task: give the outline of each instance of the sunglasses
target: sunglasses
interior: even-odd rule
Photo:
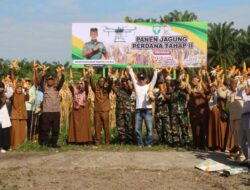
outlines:
[[[139,81],[145,80],[145,78],[139,78]]]

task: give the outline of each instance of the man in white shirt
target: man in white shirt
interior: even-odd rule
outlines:
[[[153,134],[152,115],[152,106],[150,98],[148,95],[150,88],[152,88],[155,86],[157,78],[157,72],[154,65],[154,74],[152,79],[150,83],[147,83],[147,79],[145,75],[146,74],[140,73],[138,76],[138,82],[135,78],[135,76],[132,68],[129,65],[129,73],[132,79],[132,80],[136,94],[136,104],[135,123],[135,127],[137,139],[138,146],[142,147],[144,145],[142,137],[142,123],[144,119],[146,125],[147,131],[146,145],[151,148],[153,144]]]
[[[244,103],[242,111],[241,122],[241,126],[239,132],[239,137],[240,145],[242,149],[244,155],[246,159],[244,163],[246,166],[250,167],[250,79],[248,79],[247,82],[247,84],[245,88],[242,93],[242,96]]]
[[[5,88],[5,87],[4,83],[0,80],[0,152],[3,153],[10,148],[10,129],[11,123],[7,108],[6,103],[6,97],[4,92]]]
[[[230,152],[234,153],[238,152],[239,148],[239,131],[241,124],[241,111],[238,111],[243,109],[243,106],[244,102],[242,98],[242,90],[244,89],[240,89],[238,85],[237,87],[237,80],[233,79],[231,79],[230,82],[230,91],[228,95],[227,95],[229,111],[230,119],[230,126],[231,132],[229,138],[229,144],[234,144],[234,147],[229,147],[233,149],[230,150]],[[230,143],[230,141],[232,142],[236,142],[234,143]]]

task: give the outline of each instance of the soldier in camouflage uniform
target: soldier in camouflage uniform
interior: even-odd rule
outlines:
[[[135,119],[136,103],[136,95],[134,90],[133,90],[131,96],[131,123],[133,131],[133,140],[134,144],[136,142],[136,138],[134,133],[135,127]],[[133,89],[133,86],[132,81],[128,80],[128,84],[129,82],[132,88]]]
[[[159,81],[157,85],[157,88],[154,89],[155,103],[155,126],[157,133],[158,134],[160,143],[166,143],[170,145],[171,145],[173,140],[172,137],[172,132],[170,122],[170,116],[169,107],[167,101],[169,98],[170,100],[170,96],[166,94],[165,90],[162,88],[160,87],[163,85],[162,81]]]
[[[188,122],[187,101],[187,94],[185,91],[185,89],[181,89],[180,87],[180,83],[179,81],[175,81],[175,83],[171,96],[171,111],[172,127],[174,135],[175,141],[175,145],[177,146],[179,145],[186,146],[190,144],[190,140],[188,132]],[[181,136],[180,134],[181,131]]]
[[[130,87],[127,82],[127,79],[122,77],[119,87],[116,87],[113,89],[116,94],[116,124],[118,131],[118,137],[121,144],[126,144],[124,143],[132,144],[133,142],[133,128],[131,122],[131,95],[132,91]]]
[[[101,42],[97,40],[98,34],[98,29],[96,28],[92,28],[91,27],[90,32],[91,41],[86,43],[83,49],[82,55],[88,59],[93,60],[97,60],[102,59],[102,56],[104,56],[106,60],[108,57],[108,55],[107,50],[104,44]]]

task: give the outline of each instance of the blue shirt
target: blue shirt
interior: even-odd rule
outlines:
[[[37,105],[41,104],[41,103],[43,100],[43,96],[44,96],[42,91],[38,90],[36,90],[36,94],[35,103],[34,101],[35,105]]]

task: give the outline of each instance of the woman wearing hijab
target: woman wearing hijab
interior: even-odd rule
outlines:
[[[28,101],[29,97],[28,91],[26,88],[26,94],[23,93],[23,89],[21,84],[17,84],[12,99],[11,119],[12,124],[11,133],[11,147],[12,149],[16,149],[25,142],[26,138],[26,134],[27,118],[27,114],[26,110],[25,101]]]
[[[78,81],[76,87],[73,87],[72,82],[69,87],[73,97],[73,102],[71,114],[70,118],[70,122],[69,133],[68,142],[73,143],[78,143],[91,142],[92,140],[92,136],[91,132],[90,125],[89,111],[87,98],[88,94],[88,87],[83,80],[79,80],[81,81]]]
[[[210,150],[219,151],[217,150],[224,152],[226,149],[228,139],[229,127],[229,114],[226,108],[227,96],[228,98],[229,91],[226,86],[223,86],[218,88],[217,92],[218,94],[217,99],[217,103],[212,109],[210,113],[209,121],[208,134],[208,147]]]

